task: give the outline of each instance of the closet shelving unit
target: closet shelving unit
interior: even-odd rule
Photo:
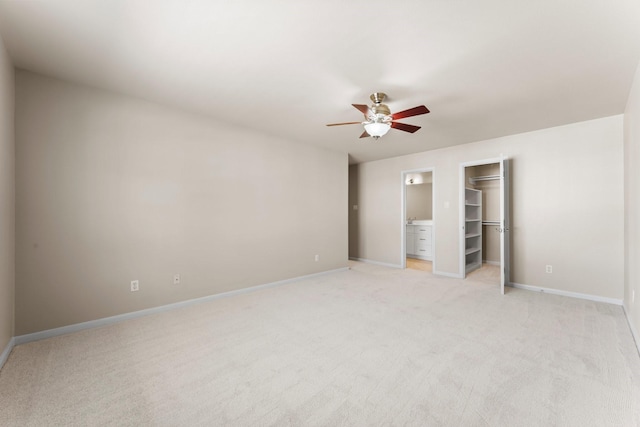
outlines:
[[[466,274],[482,266],[482,191],[470,188],[465,188],[465,266]]]
[[[498,180],[500,179],[500,175],[490,175],[488,176],[484,176],[470,177],[469,180],[470,184],[475,185],[477,182],[482,181]]]

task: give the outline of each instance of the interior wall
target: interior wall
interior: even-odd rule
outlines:
[[[14,68],[0,37],[0,354],[14,335],[14,303],[15,281],[15,155],[14,132]]]
[[[459,163],[498,158],[502,153],[511,159],[512,251],[512,282],[621,300],[623,296],[624,212],[623,183],[623,119],[621,115],[393,158],[359,164],[356,173],[358,177],[358,227],[361,238],[351,257],[401,266],[401,226],[402,216],[400,187],[398,179],[402,171],[434,167],[438,172],[438,179],[435,183],[434,215],[438,218],[436,256],[438,263],[436,273],[460,276]],[[553,274],[545,273],[545,265],[553,265]],[[428,134],[415,134],[428,144]]]
[[[348,188],[348,155],[295,143],[224,124],[208,118],[113,93],[85,87],[23,71],[16,72],[17,209],[16,335],[20,335],[348,266],[348,227],[346,209]],[[139,279],[140,291],[130,292],[130,280]],[[181,274],[181,284],[173,285],[173,274]]]
[[[624,160],[625,202],[625,213],[624,217],[625,231],[625,263],[624,286],[624,307],[636,338],[636,343],[640,350],[640,64],[639,64],[628,100],[624,116]]]

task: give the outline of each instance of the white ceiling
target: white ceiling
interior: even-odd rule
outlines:
[[[368,161],[622,113],[640,57],[640,0],[563,0],[416,0],[410,1],[350,0],[317,2],[285,0],[0,0],[0,33],[16,66],[67,80],[87,84],[210,115],[216,119],[304,143],[314,144],[349,153],[351,162]],[[393,130],[377,141],[357,138],[363,132],[359,125],[326,128],[325,123],[362,120],[362,116],[350,103],[370,104],[369,94],[375,91],[387,92],[392,113],[425,103],[432,113],[402,120],[423,127],[415,135]]]

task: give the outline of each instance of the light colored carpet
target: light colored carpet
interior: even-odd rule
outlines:
[[[440,278],[415,270],[399,270],[353,262],[351,270],[176,310],[16,347],[0,374],[0,426],[80,425],[134,425],[333,426],[337,425],[498,426],[640,426],[640,360],[621,307],[516,289],[501,297],[495,285],[480,281]]]

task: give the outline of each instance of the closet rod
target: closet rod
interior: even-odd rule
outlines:
[[[497,225],[499,226],[500,225],[500,221],[486,220],[488,221],[482,221],[482,225],[492,226]]]
[[[471,184],[475,184],[478,181],[499,180],[497,179],[500,179],[500,175],[492,175],[488,176],[469,177],[469,181]]]

